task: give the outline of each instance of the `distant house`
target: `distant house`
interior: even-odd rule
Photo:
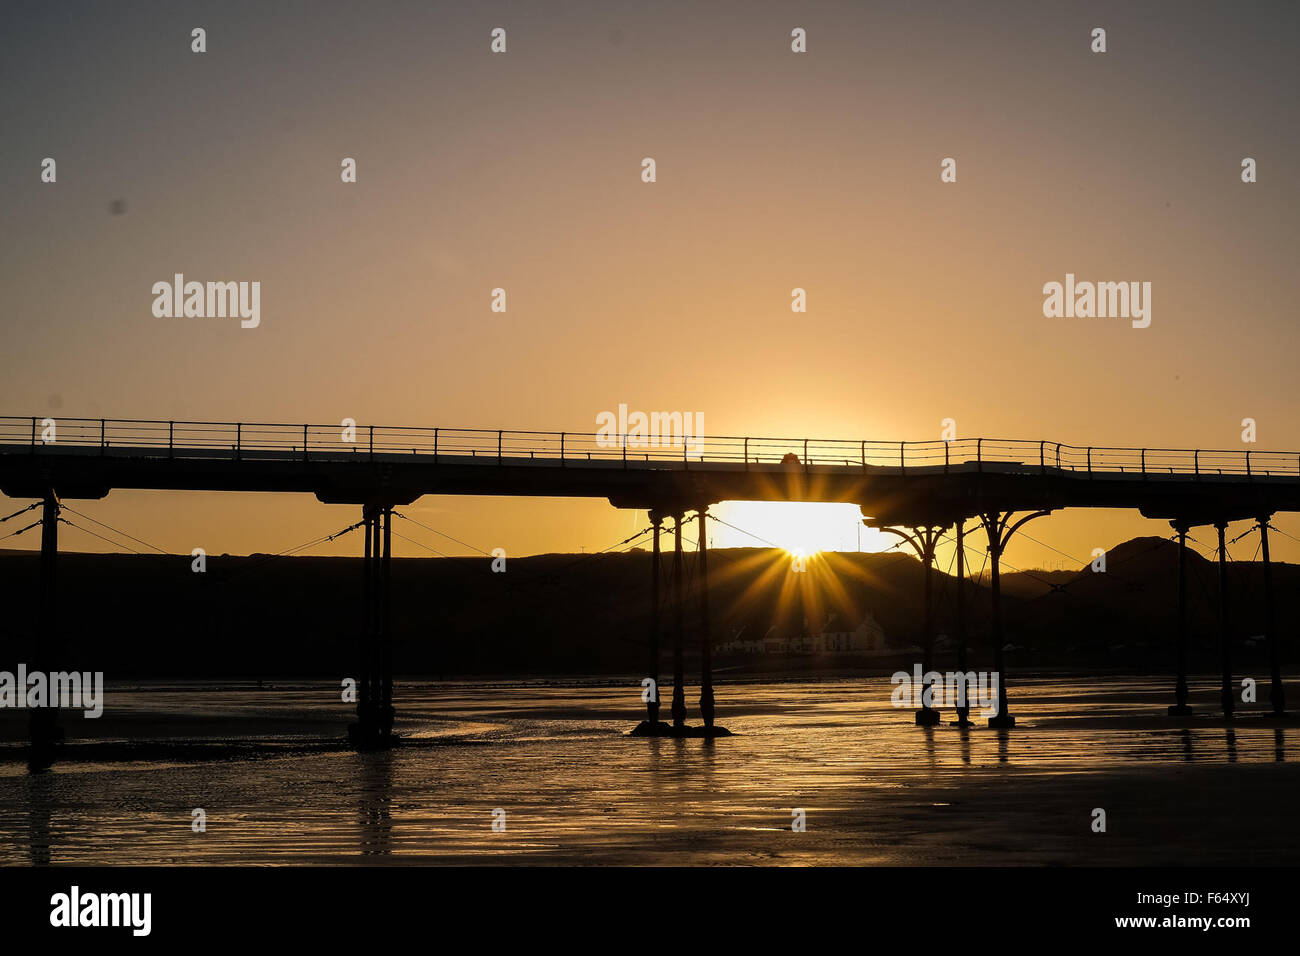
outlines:
[[[732,633],[728,640],[719,644],[716,649],[719,653],[746,654],[758,654],[763,652],[763,639],[745,635],[749,625],[741,625],[733,629]]]
[[[790,637],[779,632],[776,627],[772,625],[762,639],[762,654],[787,654],[792,652],[792,643]]]
[[[833,617],[821,632],[813,636],[813,651],[823,653],[843,653],[876,656],[888,653],[885,647],[884,630],[868,610],[856,628],[851,631],[836,629]]]
[[[891,652],[886,649],[883,628],[868,611],[855,629],[849,630],[836,626],[836,618],[830,618],[820,630],[810,631],[806,626],[801,633],[783,633],[773,624],[761,637],[747,636],[747,625],[735,628],[728,640],[719,644],[716,649],[720,653],[777,655],[800,654],[851,654],[869,656],[881,656]]]

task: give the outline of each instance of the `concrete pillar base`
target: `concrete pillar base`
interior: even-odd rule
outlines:
[[[58,749],[64,740],[64,730],[51,721],[48,725],[42,726],[34,723],[31,729],[31,737],[27,753],[27,764],[30,772],[39,772],[50,768],[54,764]]]
[[[920,708],[915,713],[915,726],[934,726],[942,723],[942,717],[941,712],[932,708]]]
[[[625,736],[634,737],[669,737],[681,739],[710,739],[721,737],[733,736],[732,732],[722,726],[691,726],[687,725],[677,726],[660,722],[652,726],[648,721],[643,721]]]
[[[654,721],[642,720],[633,730],[629,732],[627,736],[638,737],[667,737],[674,736],[673,726],[663,721]]]
[[[713,726],[704,726],[673,728],[673,736],[681,738],[697,738],[710,739],[718,737],[724,737],[733,735],[728,729],[715,725]]]
[[[357,750],[363,752],[389,749],[398,743],[399,737],[394,733],[371,722],[359,722],[348,725],[348,731],[349,743]]]
[[[997,729],[1010,728],[1015,726],[1015,717],[1009,714],[1000,714],[989,718],[988,723],[988,727]]]
[[[1183,704],[1168,705],[1167,712],[1167,716],[1191,716],[1194,712],[1190,706]]]

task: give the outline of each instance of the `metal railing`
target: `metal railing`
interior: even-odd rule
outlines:
[[[1096,476],[1191,476],[1300,477],[1300,453],[1287,452],[1076,446],[1041,440],[968,439],[949,441],[899,442],[672,435],[667,441],[651,441],[637,434],[611,435],[582,433],[391,426],[359,426],[214,422],[0,417],[0,454],[49,454],[63,450],[104,455],[186,459],[281,460],[298,458],[305,461],[374,459],[407,456],[498,464],[535,463],[563,467],[572,463],[604,462],[625,467],[645,466],[690,468],[704,466],[813,468],[945,472],[953,469],[1069,473]]]

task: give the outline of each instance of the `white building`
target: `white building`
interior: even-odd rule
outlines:
[[[781,655],[788,654],[851,654],[865,656],[882,656],[890,653],[885,646],[884,630],[869,611],[854,630],[833,630],[834,620],[832,616],[818,632],[798,635],[780,634],[774,625],[761,637],[747,636],[745,625],[734,630],[729,640],[717,645],[718,653]]]
[[[885,646],[883,629],[868,610],[857,627],[851,631],[829,629],[831,625],[830,620],[822,631],[810,637],[812,645],[811,651],[819,653],[844,653],[871,656],[876,656],[888,653]]]

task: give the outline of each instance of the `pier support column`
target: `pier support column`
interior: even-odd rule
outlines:
[[[923,678],[932,672],[933,642],[933,565],[938,541],[947,526],[935,525],[912,527],[911,534],[896,528],[886,527],[880,530],[899,536],[912,547],[923,564],[924,578],[922,661]],[[916,726],[932,726],[942,722],[941,710],[932,707],[925,699],[923,690],[922,705],[915,713]]]
[[[1268,643],[1271,681],[1270,686],[1270,702],[1273,708],[1267,716],[1274,718],[1286,718],[1285,703],[1285,693],[1280,670],[1280,636],[1277,630],[1274,594],[1268,536],[1269,521],[1270,515],[1263,515],[1258,518],[1264,577],[1265,613],[1266,634]]]
[[[380,593],[380,620],[378,656],[380,665],[378,723],[380,737],[385,747],[391,743],[395,711],[393,704],[393,639],[391,622],[392,508],[386,506],[381,511],[383,534],[383,548],[380,569],[381,588]]]
[[[1227,521],[1219,521],[1215,525],[1217,531],[1219,575],[1219,617],[1222,658],[1221,699],[1224,718],[1232,718],[1235,707],[1235,696],[1232,684],[1231,667],[1231,651],[1225,535]]]
[[[357,707],[358,724],[351,728],[360,733],[360,728],[369,726],[374,702],[371,680],[372,670],[370,656],[372,644],[372,600],[373,590],[372,521],[371,511],[368,506],[363,508],[363,522],[364,542],[363,559],[362,620],[359,645],[359,695]]]
[[[956,562],[956,635],[958,662],[958,670],[961,674],[966,675],[968,666],[965,619],[965,572],[964,549],[964,517],[956,522],[956,545],[957,549]],[[969,718],[969,685],[966,685],[966,702],[956,706],[957,719],[952,724],[961,727],[971,727],[972,723]]]
[[[651,577],[651,600],[648,675],[652,682],[652,693],[647,696],[647,721],[652,726],[659,724],[660,701],[659,696],[660,617],[661,595],[661,546],[660,541],[662,518],[657,512],[651,512],[650,517],[653,527],[653,543]]]
[[[922,559],[924,567],[923,652],[923,677],[931,672],[933,667],[933,570],[935,545],[942,529],[934,528],[918,529],[923,532],[922,542],[924,549]],[[923,694],[922,707],[915,712],[915,723],[919,726],[932,726],[940,723],[942,718],[940,709],[930,706]]]
[[[651,570],[651,587],[648,644],[648,659],[647,674],[650,684],[645,696],[647,717],[631,732],[631,736],[665,736],[671,732],[671,728],[659,719],[660,709],[660,690],[659,677],[662,591],[661,584],[661,548],[660,539],[663,517],[659,511],[650,510],[649,515],[653,530],[653,544]]]
[[[373,670],[371,656],[373,641],[372,631],[373,619],[374,567],[372,526],[374,520],[371,507],[367,505],[363,507],[362,526],[364,543],[363,548],[361,609],[361,625],[358,646],[358,657],[356,721],[348,727],[350,742],[359,749],[366,749],[371,733],[375,698],[372,677]]]
[[[362,624],[360,639],[357,722],[349,726],[349,740],[359,750],[384,749],[392,744],[392,726],[395,713],[392,703],[391,593],[391,508],[374,504],[363,505],[364,548],[363,553]]]
[[[1000,557],[1002,549],[1001,544],[990,541],[988,547],[990,559],[992,613],[991,629],[995,653],[995,667],[998,677],[998,713],[988,720],[989,727],[1014,727],[1015,719],[1009,712],[1006,688],[1006,676],[1004,662],[1002,615],[1000,587]]]
[[[1176,703],[1168,707],[1168,715],[1173,716],[1184,716],[1192,714],[1192,709],[1188,704],[1187,663],[1187,549],[1186,542],[1188,526],[1185,522],[1176,520],[1171,522],[1178,535],[1178,607],[1177,630],[1177,668],[1175,694]]]
[[[43,502],[37,619],[30,667],[32,671],[49,674],[58,667],[60,652],[60,636],[57,612],[56,578],[58,550],[58,528],[60,504],[52,488],[46,495]],[[55,705],[31,709],[29,717],[29,737],[28,768],[33,772],[47,769],[54,764],[56,746],[62,742],[64,735],[58,721],[58,712]],[[46,704],[57,705],[57,700],[47,699]]]
[[[712,641],[709,602],[707,564],[707,504],[697,510],[697,518],[699,538],[698,547],[698,577],[701,642],[701,680],[700,711],[706,735],[714,729],[715,706],[711,667],[711,645]]]
[[[987,536],[991,576],[992,621],[991,630],[995,653],[995,665],[998,681],[998,713],[988,719],[988,726],[995,728],[1009,728],[1015,726],[1015,719],[1009,712],[1004,661],[1004,639],[1000,585],[1000,559],[1006,545],[1016,530],[1032,519],[1050,514],[1048,509],[1028,514],[1008,527],[1014,512],[1001,512],[995,511],[982,514],[980,518]]]
[[[683,552],[682,547],[682,528],[683,514],[678,512],[674,514],[674,550],[672,570],[674,594],[673,651],[674,684],[671,711],[674,731],[680,733],[685,730],[686,708],[684,686],[684,650],[683,646],[685,625]]]
[[[370,565],[370,589],[366,608],[367,618],[364,653],[366,658],[366,670],[368,681],[368,707],[365,719],[367,745],[371,744],[377,733],[380,694],[379,635],[379,595],[382,584],[380,580],[381,532],[378,509],[373,507],[367,529],[370,539],[370,546],[368,550]]]

